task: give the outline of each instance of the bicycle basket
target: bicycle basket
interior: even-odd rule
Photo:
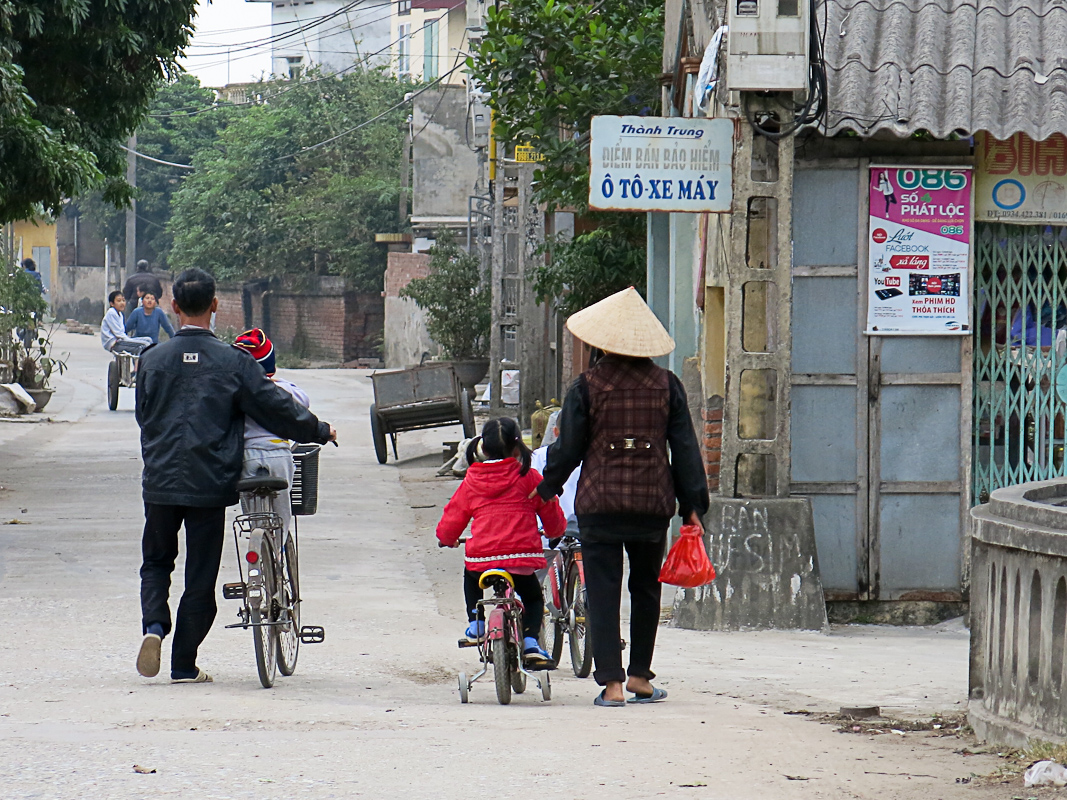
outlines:
[[[319,448],[313,445],[297,445],[293,452],[295,470],[290,493],[292,513],[298,516],[314,515],[317,511],[318,487]]]

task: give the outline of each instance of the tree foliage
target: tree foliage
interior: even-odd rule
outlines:
[[[427,312],[427,329],[433,341],[441,345],[452,359],[484,358],[488,353],[491,318],[491,294],[489,286],[481,280],[479,259],[458,246],[450,233],[441,230],[437,235],[436,242],[429,252],[431,257],[428,277],[413,279],[401,292],[401,296],[409,297]]]
[[[201,86],[195,75],[183,74],[175,80],[163,85],[152,102],[148,115],[137,131],[137,150],[147,155],[176,164],[190,164],[197,153],[214,145],[220,131],[238,110],[217,104],[215,91]],[[146,259],[156,267],[167,268],[172,237],[166,226],[170,218],[172,198],[188,175],[190,170],[139,159],[137,163],[136,183],[137,243],[138,257]],[[105,201],[102,191],[96,191],[75,200],[76,212],[92,221],[102,235],[119,244],[125,243],[125,212]]]
[[[324,79],[315,75],[277,91],[267,103],[243,109],[222,128],[212,146],[199,149],[191,159],[195,167],[173,197],[167,231],[174,241],[167,262],[172,269],[200,267],[226,279],[307,274],[344,275],[364,290],[381,290],[386,254],[374,244],[374,233],[397,230],[404,110],[395,109],[380,120],[321,147],[316,146],[371,119],[399,103],[410,86],[379,70],[366,70]]]
[[[511,144],[532,143],[545,159],[535,176],[538,199],[550,208],[568,207],[583,213],[588,205],[588,135],[592,116],[602,114],[650,114],[659,106],[658,72],[660,68],[663,36],[663,0],[601,0],[595,3],[561,3],[556,0],[513,0],[488,8],[486,36],[467,64],[488,95],[488,103],[495,112],[495,136]]]
[[[125,155],[120,146],[141,120],[160,81],[176,73],[175,61],[189,41],[196,0],[129,0],[123,3],[101,0],[0,0],[0,222],[58,213],[65,198],[78,196],[100,186],[107,201],[122,204],[130,195],[125,179]]]
[[[548,262],[534,270],[532,277],[539,301],[552,300],[561,311],[568,314],[632,284],[643,290],[645,275],[645,216],[622,212],[602,213],[588,211],[589,133],[592,116],[603,114],[652,114],[658,109],[663,29],[662,0],[604,0],[594,3],[565,4],[552,0],[511,0],[488,10],[487,33],[468,63],[476,80],[483,85],[495,114],[495,136],[510,144],[532,143],[543,158],[534,176],[537,200],[550,209],[573,209],[580,217],[584,231],[570,241],[558,240],[548,243]]]

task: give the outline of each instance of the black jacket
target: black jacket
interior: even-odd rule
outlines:
[[[666,436],[670,449],[670,469],[678,504],[678,514],[684,518],[694,511],[702,517],[709,508],[709,495],[703,461],[690,416],[684,387],[675,374],[669,372],[669,413]],[[571,473],[585,458],[591,435],[589,390],[584,372],[571,385],[557,421],[560,433],[558,439],[549,447],[543,479],[537,490],[544,500],[561,493],[563,485]],[[640,514],[603,514],[578,514],[579,531],[582,538],[591,541],[622,539],[642,539],[661,534],[670,523],[671,518]],[[604,358],[621,358],[610,354]]]
[[[147,348],[140,356],[136,387],[136,419],[141,428],[143,468],[143,501],[154,504],[211,507],[229,506],[238,503],[236,488],[242,465],[245,414],[276,435],[301,442],[327,443],[330,428],[266,377],[261,366],[246,352],[222,342],[206,329],[185,329],[165,343]]]
[[[152,292],[158,301],[162,302],[162,285],[158,277],[150,272],[136,272],[127,279],[122,291],[128,303],[132,304],[129,310],[131,314],[137,302],[137,289],[141,288],[144,293]]]

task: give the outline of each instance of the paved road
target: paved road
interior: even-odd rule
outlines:
[[[323,452],[320,512],[301,526],[301,557],[305,622],[325,625],[327,642],[302,649],[297,673],[266,692],[256,679],[250,633],[221,627],[234,618],[235,606],[220,599],[220,616],[201,652],[201,665],[216,677],[213,685],[179,686],[135,675],[134,658],[139,641],[138,575],[141,516],[137,432],[128,389],[117,412],[107,412],[102,387],[107,358],[94,338],[62,334],[58,344],[71,352],[71,368],[47,412],[56,422],[35,424],[0,422],[0,517],[0,530],[0,617],[3,621],[4,671],[0,678],[0,798],[466,798],[470,797],[627,798],[674,796],[689,798],[993,798],[1004,793],[956,785],[955,778],[993,769],[995,759],[953,755],[961,742],[921,735],[852,736],[784,711],[873,702],[915,713],[960,709],[965,690],[966,632],[949,627],[938,631],[851,629],[828,636],[809,634],[716,635],[664,629],[656,665],[672,698],[656,707],[593,708],[594,685],[558,672],[548,705],[531,692],[504,709],[495,704],[490,683],[478,684],[467,707],[456,701],[455,672],[472,667],[472,653],[454,648],[462,626],[458,553],[437,551],[428,532],[455,483],[434,479],[426,457],[448,432],[404,437],[402,466],[376,464],[365,419],[372,392],[367,374],[350,371],[304,371],[290,374],[313,398],[313,409],[338,427],[343,447]],[[222,580],[236,579],[236,555],[226,548]],[[136,775],[134,764],[157,771]]]

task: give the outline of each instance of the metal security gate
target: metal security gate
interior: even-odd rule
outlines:
[[[1004,486],[1064,476],[1064,405],[1067,398],[1067,357],[1067,226],[976,224],[975,323],[978,329],[974,357],[973,502],[987,502],[990,491]]]

